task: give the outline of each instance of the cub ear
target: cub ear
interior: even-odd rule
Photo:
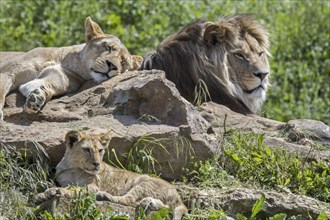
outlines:
[[[89,17],[87,17],[85,21],[85,31],[86,41],[89,41],[96,38],[104,37],[105,35],[99,25],[95,22]]]
[[[132,58],[132,68],[131,66],[130,70],[136,70],[140,69],[141,66],[143,61],[143,57],[137,55],[133,55],[131,56]]]
[[[230,30],[230,28],[224,24],[212,24],[208,26],[207,26],[204,32],[204,40],[207,44],[207,45],[211,46],[219,42],[221,42],[220,43],[225,41],[228,40],[229,37],[231,37]]]
[[[112,137],[111,136],[109,131],[108,133],[106,133],[100,136],[100,141],[102,145],[106,148],[107,148],[110,142]]]
[[[65,138],[65,142],[67,146],[68,147],[72,148],[74,144],[78,142],[81,138],[81,135],[79,131],[73,130],[71,131],[70,131],[66,134]]]

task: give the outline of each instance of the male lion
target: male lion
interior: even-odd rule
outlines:
[[[21,93],[27,98],[24,106],[24,110],[29,113],[34,113],[40,111],[44,104],[54,96],[77,91],[80,86],[86,81],[92,79],[99,83],[105,80],[128,70],[134,70],[139,68],[142,62],[142,57],[136,56],[132,56],[122,42],[116,36],[104,34],[100,27],[97,23],[93,22],[91,18],[87,17],[85,23],[85,32],[87,43],[78,45],[58,48],[36,48],[27,52],[0,52],[0,120],[3,119],[2,109],[4,106],[6,96],[9,92],[18,88]]]
[[[194,94],[195,87],[203,81],[209,91],[204,93],[210,95],[207,99],[227,106],[233,110],[240,113],[246,114],[259,112],[266,96],[266,91],[269,84],[269,74],[270,70],[268,59],[270,55],[268,34],[266,30],[249,15],[243,14],[239,14],[224,18],[217,23],[207,22],[199,20],[187,25],[173,35],[168,37],[157,47],[156,51],[146,55],[142,64],[142,69],[157,69],[164,70],[167,78],[175,83],[181,95],[192,103],[198,94]]]
[[[65,137],[66,151],[64,156],[56,168],[56,181],[61,187],[74,186],[86,186],[90,191],[95,191],[97,200],[105,200],[123,205],[136,207],[140,206],[147,207],[151,210],[157,210],[163,207],[168,207],[174,210],[174,219],[179,220],[187,213],[187,210],[174,186],[159,178],[143,175],[120,169],[111,166],[102,161],[105,151],[110,140],[109,133],[89,132],[69,131]],[[65,194],[69,191],[65,188],[50,188],[43,193],[37,196],[37,200],[42,200],[49,199],[57,193],[61,193]]]

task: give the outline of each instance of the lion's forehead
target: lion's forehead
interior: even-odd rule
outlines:
[[[248,34],[246,34],[242,40],[240,40],[237,46],[239,48],[246,54],[254,53],[255,54],[262,52],[264,52],[265,48],[262,47],[256,39],[252,36]]]
[[[80,142],[80,146],[83,148],[89,148],[97,151],[103,149],[104,149],[104,147],[101,143],[99,136],[100,135],[86,135],[86,136],[82,138]]]
[[[102,38],[100,41],[100,43],[105,43],[109,45],[114,45],[122,47],[125,47],[126,48],[119,38],[118,38],[115,36],[109,36],[111,37]]]

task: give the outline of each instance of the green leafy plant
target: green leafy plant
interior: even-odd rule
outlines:
[[[238,181],[234,179],[234,177],[229,175],[220,165],[218,156],[217,156],[212,159],[204,161],[195,162],[192,170],[187,169],[187,173],[189,178],[189,182],[191,182],[195,185],[199,187],[208,187],[223,188],[227,188],[242,185]],[[188,183],[188,180],[184,181]]]
[[[281,148],[273,150],[263,144],[264,134],[244,134],[237,131],[226,137],[225,152],[225,156],[222,164],[225,170],[239,179],[244,182],[261,185],[284,190],[289,190],[298,194],[307,195],[317,198],[323,201],[330,201],[329,189],[330,187],[330,167],[326,165],[326,162],[318,161],[307,162],[304,157],[296,153]]]

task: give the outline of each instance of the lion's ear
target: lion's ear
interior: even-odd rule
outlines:
[[[102,145],[106,148],[107,148],[110,142],[112,137],[110,133],[112,132],[108,132],[100,136],[100,139],[99,139]]]
[[[67,146],[68,147],[72,148],[74,144],[78,142],[81,138],[81,135],[79,131],[73,130],[71,131],[70,131],[66,134],[65,138],[65,142]]]
[[[143,61],[143,57],[137,55],[133,55],[131,56],[132,58],[132,66],[130,70],[136,70],[140,69],[141,66]]]
[[[212,24],[208,26],[207,26],[204,32],[204,40],[209,46],[216,44],[217,42],[221,42],[226,41],[230,34],[230,29],[224,25],[222,23],[221,25],[217,24]]]
[[[86,40],[89,41],[96,38],[104,37],[105,35],[99,25],[95,22],[89,17],[87,17],[85,21],[85,32]]]

